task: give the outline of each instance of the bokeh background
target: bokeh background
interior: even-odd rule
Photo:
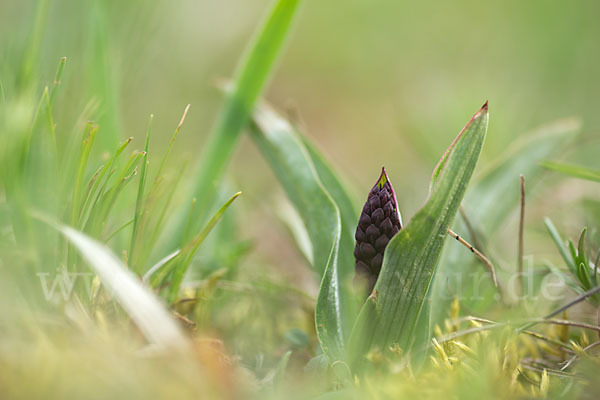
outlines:
[[[600,91],[600,23],[600,3],[593,0],[570,2],[539,0],[480,3],[475,1],[438,2],[376,1],[346,0],[342,2],[306,1],[266,97],[281,109],[300,114],[307,131],[361,193],[370,185],[382,163],[388,167],[409,216],[422,201],[428,176],[435,161],[457,131],[485,100],[490,100],[492,120],[483,159],[493,158],[517,137],[540,124],[568,116],[581,116],[590,137],[600,129],[600,119],[595,98]],[[90,1],[56,0],[49,3],[49,15],[42,43],[42,56],[37,65],[43,78],[52,80],[59,57],[68,56],[66,80],[70,96],[78,99],[82,107],[68,110],[77,116],[92,95],[99,98],[103,87],[117,87],[117,95],[98,99],[102,104],[96,119],[104,129],[118,129],[122,138],[133,136],[141,142],[149,113],[155,114],[155,140],[165,144],[186,103],[192,105],[185,131],[178,144],[181,151],[198,154],[223,98],[213,85],[216,79],[230,77],[242,50],[270,3],[266,0]],[[4,70],[27,40],[34,22],[35,1],[5,0],[0,3],[0,40]],[[232,170],[242,189],[250,185],[266,186],[272,181],[251,145],[241,144]]]
[[[562,1],[557,0],[455,1],[305,1],[291,38],[265,95],[268,100],[298,123],[344,176],[359,205],[385,164],[394,185],[405,221],[422,205],[427,193],[430,174],[439,156],[474,112],[489,99],[491,122],[482,157],[481,169],[505,151],[514,141],[539,125],[567,117],[580,117],[584,128],[576,143],[564,149],[559,158],[581,165],[598,168],[600,119],[598,96],[600,92],[600,2],[594,0]],[[3,76],[26,73],[40,78],[40,85],[51,82],[60,56],[69,58],[63,82],[62,105],[56,109],[57,136],[66,135],[82,115],[100,124],[100,150],[111,150],[115,145],[103,131],[116,131],[120,140],[134,136],[137,149],[142,147],[149,115],[154,114],[152,148],[163,151],[187,103],[192,106],[173,153],[194,165],[224,98],[215,83],[231,76],[247,42],[270,4],[270,0],[105,0],[49,0],[38,60],[34,60],[31,72],[18,70],[25,46],[32,43],[38,2],[25,0],[1,0],[0,5],[0,72]],[[279,219],[276,204],[283,199],[282,191],[251,141],[241,141],[229,172],[232,191],[243,190],[241,228],[256,247],[249,258],[291,278],[303,280],[314,293],[315,283]],[[527,252],[557,252],[543,230],[542,217],[549,214],[569,236],[574,238],[584,224],[599,219],[585,210],[585,202],[598,202],[597,185],[549,174],[529,200]],[[516,240],[498,244],[498,251],[516,251]],[[500,234],[515,237],[515,217]]]

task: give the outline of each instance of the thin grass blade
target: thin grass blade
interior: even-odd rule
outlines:
[[[136,202],[131,240],[129,254],[129,264],[134,268],[132,269],[137,270],[135,260],[135,251],[137,243],[139,239],[138,235],[143,216],[144,208],[143,206],[144,192],[146,181],[146,174],[148,163],[148,155],[153,115],[151,115],[149,121],[145,144],[143,158],[137,192]]]

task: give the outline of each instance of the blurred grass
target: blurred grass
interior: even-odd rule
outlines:
[[[268,95],[276,103],[283,104],[292,99],[302,113],[312,135],[352,179],[365,186],[371,180],[352,160],[360,159],[374,167],[385,163],[394,175],[411,170],[396,186],[406,187],[406,199],[400,202],[414,212],[426,191],[409,175],[428,173],[427,162],[435,160],[444,147],[436,136],[448,126],[461,125],[474,101],[487,98],[499,113],[484,155],[492,155],[526,129],[561,117],[580,115],[586,123],[586,132],[598,132],[600,121],[591,97],[600,90],[599,81],[591,78],[600,60],[595,41],[600,32],[593,16],[600,12],[598,3],[590,0],[572,4],[559,1],[505,1],[484,6],[469,0],[441,6],[430,1],[416,3],[383,1],[375,6],[354,0],[344,2],[345,13],[339,14],[335,3],[306,2],[301,20]],[[166,143],[170,125],[186,103],[200,104],[189,117],[195,134],[184,137],[179,148],[200,148],[221,102],[221,95],[210,87],[215,77],[230,76],[242,47],[268,1],[243,2],[230,0],[222,2],[208,1],[182,1],[175,7],[169,2],[104,2],[111,64],[119,88],[122,128],[141,141],[144,133],[139,127],[150,111],[156,114],[157,144]],[[56,58],[67,54],[76,62],[84,56],[93,32],[84,19],[75,17],[95,12],[83,3],[72,1],[53,1],[42,48],[40,71],[53,72]],[[6,1],[1,4],[4,63],[11,61],[10,50],[20,47],[31,20],[34,2]],[[392,144],[379,155],[364,148],[366,132]],[[256,162],[256,155],[240,153],[240,163],[233,167],[240,181],[249,175],[240,165]],[[87,77],[103,75],[82,67],[68,82],[80,88]],[[340,134],[348,139],[340,145]]]

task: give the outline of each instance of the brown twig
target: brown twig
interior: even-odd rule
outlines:
[[[580,355],[576,354],[571,358],[562,366],[560,370],[563,371],[567,369],[579,356]],[[600,341],[597,341],[587,346],[583,349],[584,353],[591,349],[600,345]]]
[[[461,237],[456,233],[450,229],[448,229],[448,234],[470,250],[474,254],[478,257],[481,262],[487,267],[490,273],[495,287],[499,289],[498,281],[497,280],[494,267],[490,260],[479,251]]]
[[[569,326],[592,330],[598,332],[600,332],[600,327],[595,325],[588,324],[565,320],[560,320],[545,319],[541,320],[533,321],[534,322],[544,324],[564,325]]]
[[[528,335],[547,342],[555,345],[562,348],[568,352],[574,353],[571,346],[566,343],[560,341],[541,334],[536,332],[528,331],[523,331],[519,333],[522,333]],[[473,316],[465,316],[454,321],[458,323],[469,321],[472,321],[487,324],[490,324],[486,326],[498,326],[502,325],[497,322],[487,319],[477,317]]]
[[[548,343],[553,344],[562,349],[566,352],[573,354],[574,352],[569,344],[564,343],[560,341],[533,331],[527,331],[527,330],[522,332],[522,333],[538,339],[544,341]]]
[[[557,370],[546,368],[540,368],[535,365],[524,363],[520,364],[524,368],[534,371],[542,373],[545,370],[549,376],[550,375],[566,378],[577,378],[577,376]]]
[[[474,246],[482,251],[485,251],[482,240],[480,240],[478,232],[474,228],[464,209],[462,205],[459,207],[459,211],[467,229],[469,233],[470,237],[473,242]]]
[[[544,318],[547,319],[551,318],[557,315],[571,307],[575,305],[589,297],[592,296],[597,293],[600,292],[600,286],[598,286],[584,293],[560,308],[545,316]]]
[[[557,315],[575,305],[583,301],[587,298],[599,292],[600,292],[600,286],[598,286],[584,293],[568,303],[547,315],[541,320],[530,322],[523,326],[517,329],[521,331],[528,329],[540,322],[547,320]],[[597,330],[600,334],[600,327],[597,327]]]
[[[449,341],[454,340],[460,337],[466,336],[471,334],[484,332],[500,328],[507,325],[504,323],[496,323],[498,324],[493,324],[476,327],[470,328],[460,331],[450,333],[440,338],[437,338],[438,343],[442,344]]]

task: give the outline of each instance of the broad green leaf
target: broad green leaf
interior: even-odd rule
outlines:
[[[241,131],[246,127],[257,100],[271,74],[276,61],[282,49],[297,11],[300,0],[277,0],[247,50],[238,67],[234,77],[232,90],[226,96],[224,107],[217,120],[202,153],[199,157],[200,161],[193,180],[193,197],[197,199],[197,203],[192,212],[193,225],[189,231],[195,232],[204,224],[216,200],[217,188],[238,141]],[[170,250],[181,245],[190,238],[183,237],[186,215],[181,213],[176,222],[174,238],[179,242],[170,242]]]
[[[544,170],[539,166],[539,162],[557,152],[578,133],[581,125],[577,119],[564,119],[542,126],[517,141],[502,155],[479,174],[465,196],[463,206],[470,221],[483,239],[491,237],[505,221],[508,216],[519,204],[520,194],[519,175],[523,174],[526,180],[526,194],[534,189]],[[490,278],[484,277],[482,282],[485,286],[479,287],[479,279],[461,280],[462,277],[473,277],[473,273],[487,275],[485,270],[467,249],[457,243],[453,243],[445,247],[442,254],[432,294],[433,307],[432,312],[432,321],[439,322],[444,318],[454,296],[460,288],[461,300],[465,306],[473,310],[482,311],[498,301],[494,297],[496,290]],[[453,230],[462,235],[467,235],[468,230],[463,220],[458,218],[453,225]],[[480,251],[487,253],[484,242]],[[449,294],[447,286],[454,290]]]
[[[189,350],[190,346],[189,340],[182,332],[174,319],[170,316],[168,311],[155,295],[146,287],[139,280],[107,247],[86,235],[70,227],[56,223],[49,223],[65,236],[87,261],[92,269],[96,272],[102,281],[136,324],[149,342],[161,348],[184,350]]]
[[[305,137],[305,136],[299,135],[309,154],[321,181],[340,211],[341,223],[341,234],[338,261],[338,268],[340,272],[341,282],[334,280],[329,282],[335,287],[327,288],[319,298],[317,305],[317,318],[327,318],[327,312],[321,311],[329,306],[326,303],[328,293],[345,292],[340,295],[347,298],[353,297],[354,302],[347,301],[346,307],[346,324],[355,318],[363,298],[355,298],[355,293],[350,293],[353,285],[353,279],[355,271],[355,262],[354,253],[355,240],[354,236],[359,215],[342,181],[335,172],[333,168],[314,145]],[[348,326],[344,328],[346,338],[348,337],[352,326]],[[330,352],[328,355],[333,363],[335,358]],[[321,323],[318,319],[317,323]]]
[[[539,164],[544,168],[550,170],[556,171],[574,177],[582,179],[596,182],[600,182],[600,171],[580,166],[566,164],[562,163],[548,161],[544,161]]]
[[[353,263],[339,264],[339,255],[341,232],[341,221],[339,209],[323,184],[308,152],[290,124],[265,105],[255,111],[252,137],[283,187],[290,201],[302,219],[311,242],[313,254],[313,267],[322,277],[321,285],[316,308],[316,328],[322,348],[332,362],[343,358],[345,342],[350,324],[348,307],[350,303],[348,295],[342,288],[342,283],[353,269]],[[351,241],[345,236],[344,245],[345,251],[352,255]]]
[[[306,137],[301,135],[300,137],[312,160],[321,181],[339,208],[342,221],[342,234],[350,237],[349,241],[354,243],[354,233],[359,216],[358,212],[345,187],[342,180],[338,177],[333,168],[319,151]],[[353,255],[351,262],[354,262]]]
[[[434,172],[430,193],[426,204],[398,234],[391,240],[386,249],[382,269],[373,293],[367,301],[359,315],[351,337],[352,360],[355,367],[372,348],[387,352],[391,345],[399,345],[406,355],[414,345],[421,345],[428,336],[428,324],[423,324],[419,317],[428,313],[427,296],[448,230],[458,210],[475,167],[481,151],[488,125],[487,102],[482,109],[475,114],[442,157]]]

